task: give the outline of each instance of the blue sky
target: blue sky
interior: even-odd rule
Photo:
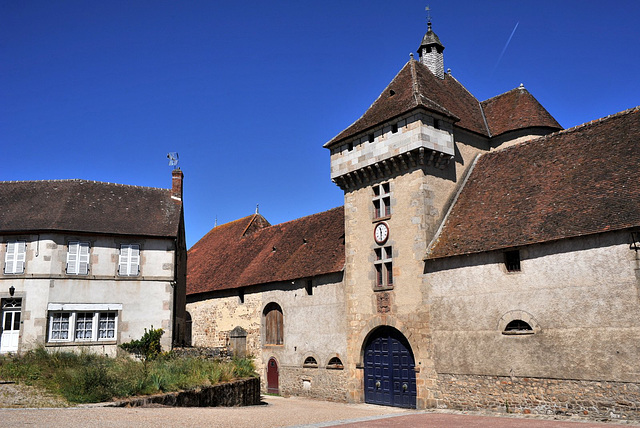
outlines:
[[[189,247],[213,227],[216,217],[219,224],[252,214],[259,203],[261,212],[273,225],[343,204],[343,194],[329,179],[329,152],[321,146],[359,117],[404,65],[426,31],[426,1],[145,1],[43,1],[5,0],[0,3],[0,144],[2,156],[1,180],[40,180],[77,178],[154,187],[170,187],[170,171],[165,154],[177,150],[185,177],[185,217]],[[434,29],[444,46],[445,67],[481,101],[523,84],[565,128],[640,105],[640,36],[638,32],[639,1],[633,0],[604,3],[592,1],[429,1]]]

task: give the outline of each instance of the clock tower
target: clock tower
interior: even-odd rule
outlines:
[[[428,408],[436,405],[435,385],[438,379],[434,368],[429,326],[430,309],[429,286],[423,259],[457,189],[477,154],[488,149],[488,136],[478,101],[451,76],[439,73],[442,63],[435,70],[412,57],[362,116],[324,146],[331,151],[331,179],[344,191],[346,256],[344,281],[347,310],[348,387],[351,401],[407,407]],[[443,47],[429,26],[420,50],[422,55],[441,55]],[[377,367],[378,362],[393,366],[393,372],[408,374],[401,378],[378,378],[384,367]],[[393,361],[405,361],[398,368]],[[381,352],[388,348],[396,351]]]

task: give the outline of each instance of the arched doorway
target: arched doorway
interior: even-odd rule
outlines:
[[[365,403],[410,408],[416,408],[416,389],[415,360],[409,343],[402,333],[393,327],[382,326],[372,332],[365,343],[364,361]]]
[[[275,358],[271,357],[268,362],[267,367],[267,393],[272,394],[279,394],[279,379],[278,364]]]

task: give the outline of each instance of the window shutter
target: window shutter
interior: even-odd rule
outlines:
[[[130,265],[129,275],[138,275],[139,271],[140,255],[139,249],[139,245],[131,245],[130,264]]]
[[[89,248],[89,242],[81,242],[77,244],[79,244],[78,259],[78,274],[84,275],[88,275],[89,261],[89,257],[90,253]]]
[[[120,251],[119,266],[119,275],[128,275],[129,252],[129,246],[125,245],[121,245]]]
[[[16,244],[15,242],[8,242],[7,245],[7,250],[5,256],[5,273],[13,273],[14,265],[15,258]]]
[[[138,275],[139,271],[140,254],[139,245],[135,244],[121,245],[119,264],[119,275],[124,276],[134,276]]]
[[[17,241],[17,251],[16,258],[15,273],[23,273],[25,264],[26,256],[26,241]]]
[[[11,273],[15,274],[24,272],[25,259],[26,245],[26,241],[15,241],[7,243],[7,251],[5,257],[5,273]]]
[[[67,274],[78,274],[78,258],[79,242],[75,241],[68,242],[67,265]]]

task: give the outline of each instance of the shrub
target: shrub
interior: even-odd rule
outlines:
[[[145,327],[145,332],[140,340],[134,340],[118,345],[123,349],[131,353],[133,353],[144,361],[151,361],[157,358],[162,352],[160,340],[164,332],[164,329],[153,329],[152,325],[149,331]]]

